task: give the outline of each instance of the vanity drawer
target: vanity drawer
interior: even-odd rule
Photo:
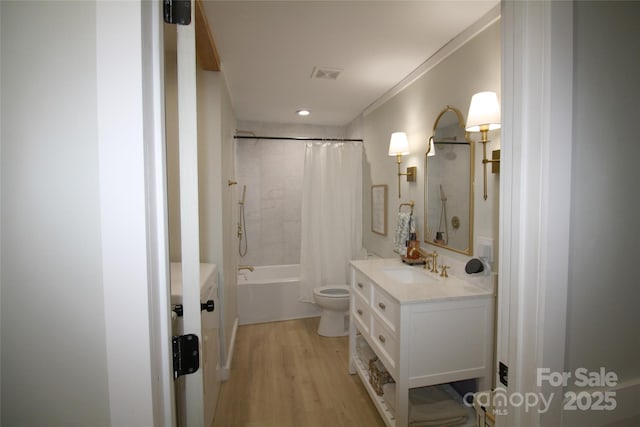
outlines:
[[[371,340],[374,346],[374,350],[376,353],[382,360],[384,364],[394,377],[396,371],[396,364],[398,347],[397,346],[397,339],[394,333],[381,320],[374,316],[372,320],[371,335]]]
[[[355,276],[355,280],[352,286],[356,294],[360,295],[367,304],[367,306],[371,298],[371,293],[372,285],[369,279],[358,271],[356,271]]]
[[[368,334],[370,329],[370,325],[371,315],[369,305],[361,296],[356,293],[352,294],[353,303],[351,316],[357,321],[358,325],[358,329],[364,334]]]
[[[373,290],[373,301],[372,306],[375,313],[379,315],[382,320],[386,323],[387,327],[391,329],[391,331],[395,333],[398,329],[400,308],[398,303],[385,293],[376,287]]]

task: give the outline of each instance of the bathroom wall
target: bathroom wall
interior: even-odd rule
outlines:
[[[236,141],[237,161],[238,198],[242,197],[242,186],[246,184],[245,215],[246,227],[245,231],[248,241],[248,250],[245,256],[240,259],[240,263],[257,266],[268,265],[299,264],[300,260],[301,214],[302,187],[305,155],[305,141],[240,139]],[[331,126],[271,124],[257,122],[239,121],[237,125],[239,135],[333,138],[345,138],[345,128]]]
[[[637,262],[638,244],[637,208],[640,204],[640,194],[638,190],[640,146],[637,142],[638,94],[637,77],[640,73],[640,60],[638,56],[640,30],[635,21],[640,9],[638,2],[574,2],[574,128],[570,245],[566,342],[566,371],[573,372],[580,366],[596,372],[602,367],[617,374],[621,388],[617,393],[618,409],[597,414],[592,411],[566,411],[565,416],[578,419],[566,425],[603,425],[605,420],[610,422],[625,411],[636,414],[636,419],[623,425],[637,425],[640,420],[637,407],[640,384],[640,341],[638,337],[640,289],[634,266]],[[568,388],[577,389],[571,380]],[[580,420],[580,415],[586,416],[589,420]],[[624,398],[634,392],[632,399]]]
[[[199,88],[198,101],[198,131],[199,135],[198,150],[200,217],[200,256],[202,262],[214,263],[218,266],[221,319],[221,341],[222,363],[226,365],[230,360],[235,328],[237,327],[237,272],[238,257],[235,251],[237,214],[235,207],[237,206],[236,187],[227,182],[235,180],[235,153],[233,137],[236,125],[229,95],[223,73],[197,70],[197,80]]]
[[[110,418],[104,294],[102,270],[97,94],[96,61],[95,4],[2,2],[2,231],[2,334],[2,425],[109,425]],[[72,300],[88,304],[74,304],[66,310]]]
[[[148,116],[152,95],[144,92],[156,82],[149,76],[150,46],[146,25],[152,17],[142,2],[4,2],[0,2],[1,22],[1,166],[1,249],[0,265],[2,382],[0,423],[4,426],[63,426],[162,425],[162,407],[154,407],[154,396],[160,387],[152,351],[151,299],[158,281],[151,277],[157,240],[150,242],[149,233],[154,234],[147,196],[155,187],[147,181],[145,166],[153,130]]]
[[[472,95],[481,91],[496,91],[500,99],[501,57],[500,21],[498,19],[456,50],[437,63],[390,99],[365,111],[362,118],[366,157],[364,184],[364,244],[367,249],[384,257],[398,256],[392,251],[399,204],[411,200],[415,201],[415,210],[419,224],[419,233],[424,232],[424,189],[425,157],[428,139],[433,133],[433,125],[438,115],[448,104],[460,110],[465,121]],[[483,201],[483,186],[481,160],[482,152],[480,143],[475,146],[474,220],[474,240],[477,245],[477,235],[494,239],[494,261],[497,257],[498,213],[499,192],[498,175],[488,174],[488,199]],[[397,168],[394,157],[387,156],[390,134],[395,131],[405,131],[408,136],[411,154],[403,157],[402,166],[403,171],[409,166],[417,166],[417,182],[407,183],[404,176],[401,181],[402,198],[398,198]],[[385,237],[371,232],[371,203],[370,186],[379,184],[388,184],[388,231]],[[492,140],[487,146],[488,153],[500,146],[500,131],[491,131],[488,137]],[[469,257],[438,248],[439,253],[464,261]],[[479,140],[479,134],[471,134],[472,139]],[[423,247],[429,249],[429,245],[422,243]]]

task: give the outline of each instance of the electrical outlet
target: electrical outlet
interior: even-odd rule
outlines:
[[[488,263],[493,263],[493,257],[494,239],[486,237],[478,236],[477,239],[477,256],[482,258]]]
[[[499,362],[499,377],[500,381],[504,386],[508,386],[508,366],[501,362]]]

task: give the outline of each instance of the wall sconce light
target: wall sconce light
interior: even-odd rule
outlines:
[[[483,157],[484,199],[487,200],[487,164],[492,163],[492,173],[499,173],[500,150],[496,150],[492,152],[492,159],[487,159],[486,150],[486,143],[489,142],[488,137],[488,131],[501,128],[500,119],[500,108],[498,102],[497,96],[495,92],[481,92],[472,96],[467,118],[466,131],[471,132],[481,132],[481,140],[477,142],[483,143]]]
[[[415,182],[417,169],[416,167],[408,167],[406,173],[401,172],[401,166],[402,155],[410,154],[407,136],[405,132],[394,132],[391,136],[389,145],[388,156],[396,156],[398,172],[398,197],[401,198],[400,177],[405,174],[407,182]]]

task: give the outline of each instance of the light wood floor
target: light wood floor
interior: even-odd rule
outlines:
[[[238,328],[230,378],[221,387],[213,427],[243,426],[264,427],[364,426],[369,427],[385,426],[357,375],[349,375],[348,370],[348,337],[326,338],[316,334],[319,318],[286,321],[242,326]]]

